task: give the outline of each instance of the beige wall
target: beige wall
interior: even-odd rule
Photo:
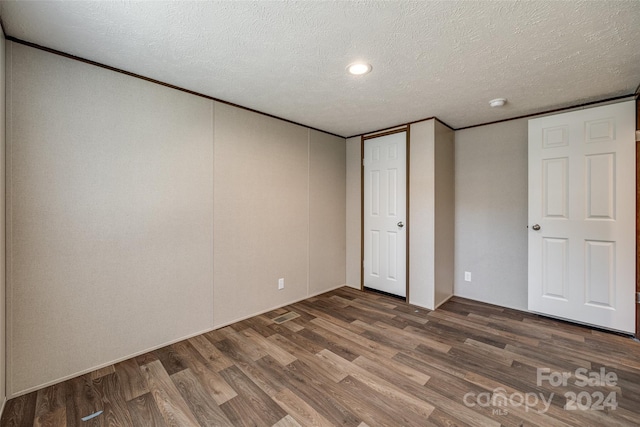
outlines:
[[[309,217],[308,204],[308,130],[302,127],[222,104],[217,103],[215,120],[214,239],[214,325],[221,326],[293,300],[303,298],[307,291]],[[277,290],[278,278],[285,278],[285,289]]]
[[[432,119],[412,124],[410,127],[409,204],[408,224],[409,228],[409,303],[428,308],[432,308],[453,295],[454,188],[454,131]],[[360,137],[347,139],[347,173],[346,177],[347,201],[347,283],[360,289],[361,237],[361,147]]]
[[[409,302],[425,308],[433,309],[450,297],[453,293],[454,183],[453,165],[454,161],[454,131],[433,119],[412,124],[410,128],[410,212],[409,220],[410,244],[409,257],[410,261]]]
[[[5,279],[6,270],[5,253],[5,221],[5,151],[6,146],[5,137],[5,77],[6,73],[5,66],[6,43],[4,35],[0,29],[0,407],[4,408],[6,397],[5,381],[6,377],[5,353],[6,349],[6,338],[5,309],[6,297],[5,290],[6,286]]]
[[[215,155],[214,265],[215,269],[214,325],[218,327],[344,284],[345,280],[345,191],[344,187],[345,165],[344,139],[329,136],[292,124],[222,104],[216,104]],[[277,290],[278,278],[285,278],[285,289]]]
[[[346,221],[345,210],[346,190],[345,186],[346,176],[346,148],[344,139],[315,131],[310,129],[309,134],[309,285],[308,295],[324,292],[327,288],[327,284],[345,284],[346,276]]]
[[[212,327],[212,277],[213,191],[212,102],[151,83],[9,42],[8,110],[10,115],[7,144],[8,173],[8,301],[9,352],[8,391],[14,395]]]
[[[527,198],[528,192],[527,179],[527,118],[457,131],[455,137],[455,295],[523,310],[527,310]],[[472,272],[472,282],[464,282],[464,271]]]
[[[411,124],[410,133],[410,302],[423,307],[435,307],[453,293],[463,297],[526,310],[527,286],[527,248],[526,244],[527,196],[527,120],[523,119],[454,132],[434,120]],[[360,279],[360,145],[358,137],[347,140],[347,244],[347,282]],[[464,270],[472,273],[472,283],[464,282]]]
[[[410,191],[409,234],[410,247],[409,252],[410,269],[409,274],[409,301],[413,304],[431,309],[434,305],[435,245],[434,225],[435,221],[435,196],[434,192],[435,180],[435,120],[428,120],[410,125],[410,170],[409,187]]]
[[[347,250],[346,265],[346,285],[359,289],[361,286],[361,179],[361,167],[362,163],[361,144],[361,137],[354,137],[346,140],[346,246]]]
[[[434,307],[437,307],[451,297],[454,291],[454,256],[455,212],[455,142],[454,131],[439,122],[435,121],[435,220],[434,227],[435,255],[434,264],[435,268],[434,279]]]
[[[455,295],[521,310],[527,310],[528,287],[528,249],[527,245],[528,193],[528,119],[524,118],[457,131],[455,135]],[[464,271],[472,272],[472,282],[464,281]],[[617,100],[598,104],[603,105],[621,102]],[[589,106],[566,110],[570,111],[593,107]]]
[[[523,119],[454,132],[432,119],[410,125],[410,134],[410,302],[425,307],[436,306],[451,295],[452,281],[454,294],[468,298],[526,310],[527,288],[527,120]],[[347,139],[347,283],[360,285],[360,137]],[[464,281],[464,271],[471,271],[472,283]],[[451,263],[455,274],[451,279]],[[434,155],[440,158],[436,163]],[[453,228],[454,239],[450,237]]]
[[[344,140],[313,132],[308,129],[14,43],[8,42],[7,224],[8,261],[8,394],[14,396],[239,319],[345,284],[345,215],[345,193]],[[277,278],[285,277],[285,290],[277,291]],[[324,268],[335,261],[334,270]]]

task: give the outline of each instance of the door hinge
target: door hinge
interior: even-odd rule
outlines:
[[[640,130],[637,130],[635,134],[636,138],[636,142],[640,142]]]
[[[640,292],[636,292],[636,303],[640,304]]]

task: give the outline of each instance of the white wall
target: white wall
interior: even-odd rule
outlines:
[[[7,94],[7,213],[8,297],[8,393],[12,397],[237,320],[345,284],[345,163],[344,140],[274,119],[8,41]],[[285,277],[285,290],[277,291],[277,278]],[[327,263],[335,264],[332,272],[326,269]]]
[[[527,310],[527,209],[528,205],[527,118],[457,131],[455,135],[455,282],[454,291],[456,295],[472,299],[523,310]],[[472,282],[464,282],[464,271],[472,272]]]

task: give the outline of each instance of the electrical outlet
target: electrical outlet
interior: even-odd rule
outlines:
[[[464,280],[468,282],[471,282],[471,272],[465,272],[464,275]]]
[[[278,281],[278,289],[280,290],[284,289],[284,278],[280,278]]]

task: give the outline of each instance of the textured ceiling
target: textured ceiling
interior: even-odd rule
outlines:
[[[339,135],[350,136],[433,116],[456,128],[632,93],[640,81],[640,1],[507,2],[487,1],[379,2],[375,1],[201,2],[2,1],[0,15],[7,35],[158,80]],[[356,77],[345,74],[346,65],[361,58],[373,64],[372,74]],[[501,96],[510,100],[503,109],[490,109],[488,101]]]

